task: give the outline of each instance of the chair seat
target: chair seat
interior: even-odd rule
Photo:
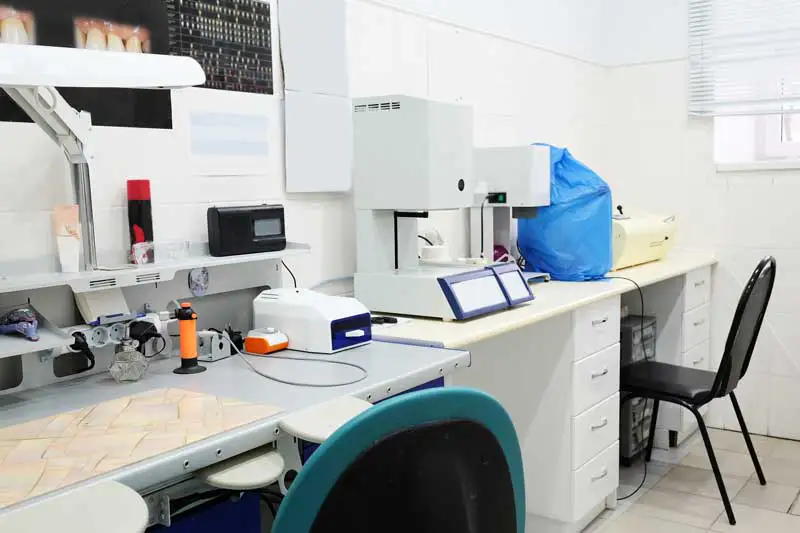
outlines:
[[[621,370],[621,390],[626,392],[643,393],[676,397],[687,401],[693,404],[705,403],[711,399],[711,393],[716,373],[654,361],[642,361],[625,366]]]

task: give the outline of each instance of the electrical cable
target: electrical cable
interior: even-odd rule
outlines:
[[[281,260],[281,263],[290,275],[293,281],[294,288],[296,289],[298,285],[297,284],[297,280],[294,274],[291,269],[287,266],[283,260]]]
[[[327,364],[344,366],[354,368],[360,371],[362,375],[356,379],[351,380],[339,383],[323,384],[296,382],[283,379],[259,370],[245,357],[247,356],[256,357],[264,359],[264,355],[250,353],[241,350],[232,343],[232,347],[241,358],[254,372],[263,377],[279,383],[288,385],[319,388],[336,387],[354,384],[364,380],[368,375],[368,371],[363,367],[354,363],[318,358],[309,358],[289,356],[269,355],[270,359],[278,359],[299,361],[306,362],[318,362]]]
[[[155,338],[158,338],[162,340],[162,345],[161,349],[154,353],[148,356],[146,355],[144,357],[148,359],[153,358],[163,353],[166,348],[167,344],[166,340],[163,336],[159,335],[159,336]]]
[[[419,235],[418,233],[417,237],[422,240],[426,242],[428,245],[433,246],[434,246],[433,242],[428,238],[422,235]]]
[[[641,286],[635,280],[625,277],[615,275],[607,279],[620,279],[625,280],[633,284],[636,288],[639,295],[641,308],[640,313],[640,335],[642,346],[642,350],[645,361],[649,361],[646,346],[644,339],[645,319],[645,312],[643,292]],[[646,481],[647,475],[647,461],[643,461],[643,476],[639,486],[629,494],[622,497],[618,497],[616,501],[623,501],[631,498],[639,492],[643,487]],[[642,420],[640,424],[640,437],[639,441],[640,445],[644,443],[644,415],[647,409],[647,399],[645,399],[642,409]]]
[[[485,258],[484,249],[484,208],[489,198],[488,194],[483,200],[481,204],[480,211],[480,258],[483,259]]]

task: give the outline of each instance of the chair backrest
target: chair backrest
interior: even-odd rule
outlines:
[[[712,393],[714,397],[722,397],[727,395],[735,389],[739,381],[746,373],[759,333],[767,308],[774,284],[776,273],[776,261],[773,257],[769,256],[761,260],[751,276],[740,297],[731,326],[720,366],[717,372]]]
[[[324,442],[308,461],[292,484],[279,510],[273,529],[273,533],[363,533],[379,531],[383,533],[524,533],[525,501],[522,462],[517,436],[508,414],[496,400],[482,392],[459,388],[440,388],[401,395],[372,407],[343,426]]]

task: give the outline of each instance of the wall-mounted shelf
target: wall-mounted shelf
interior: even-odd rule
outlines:
[[[38,333],[39,339],[36,341],[32,341],[20,335],[0,335],[0,359],[28,353],[48,351],[69,346],[74,342],[74,338],[63,330],[55,326],[45,317],[37,311],[38,325]]]
[[[287,243],[287,248],[282,251],[221,257],[213,257],[209,255],[198,255],[176,260],[166,261],[119,270],[98,270],[90,272],[68,273],[44,273],[9,276],[5,277],[0,275],[0,293],[4,293],[60,286],[70,286],[74,292],[79,293],[114,288],[121,288],[172,280],[177,272],[196,268],[221,266],[266,261],[276,261],[288,256],[310,252],[310,246],[299,243]]]

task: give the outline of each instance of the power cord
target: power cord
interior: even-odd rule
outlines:
[[[158,330],[154,323],[143,320],[133,320],[128,326],[128,336],[139,343],[140,351],[145,358],[150,359],[155,357],[163,353],[167,346],[166,340]],[[161,349],[150,355],[145,355],[144,345],[151,339],[159,339],[163,342]]]
[[[75,340],[69,348],[75,352],[78,352],[84,355],[88,361],[88,367],[80,371],[82,373],[93,369],[96,364],[95,356],[91,350],[87,340],[85,334],[81,332],[74,332],[72,335]]]
[[[297,284],[297,280],[293,272],[292,271],[286,264],[282,259],[281,261],[282,266],[287,270],[287,271],[290,275],[293,281],[294,288],[296,289],[298,285]]]
[[[426,242],[428,245],[433,246],[434,246],[433,242],[428,238],[422,235],[419,235],[418,233],[417,237],[422,240]]]
[[[368,371],[362,366],[352,363],[320,358],[308,358],[289,356],[270,355],[269,358],[276,359],[292,360],[306,362],[317,362],[334,365],[339,365],[354,368],[361,372],[361,377],[340,383],[324,384],[308,383],[285,380],[257,369],[245,356],[264,358],[264,355],[250,353],[239,349],[236,345],[232,343],[232,347],[245,363],[258,375],[276,382],[288,385],[319,388],[336,387],[354,384],[364,380],[368,375]]]
[[[645,311],[643,291],[640,285],[634,280],[630,278],[615,275],[607,279],[620,279],[625,280],[633,284],[636,288],[639,295],[641,308],[640,315],[640,335],[642,346],[642,350],[645,361],[649,361],[645,342],[644,341],[645,319]],[[641,481],[637,488],[633,490],[630,494],[617,498],[617,501],[623,501],[631,498],[639,492],[643,487],[646,481],[648,471],[647,461],[643,461],[643,476]],[[644,415],[647,410],[647,404],[648,400],[644,398],[644,404],[642,408],[642,420],[640,424],[640,437],[639,441],[640,445],[644,445]]]

